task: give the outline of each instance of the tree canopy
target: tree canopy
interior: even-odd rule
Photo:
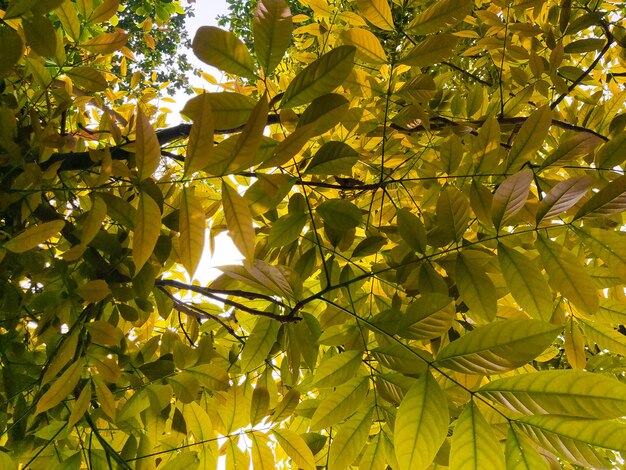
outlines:
[[[249,19],[252,51],[233,33],[210,25],[198,29],[191,45],[197,57],[229,75],[220,92],[195,95],[183,106],[184,123],[168,127],[169,105],[155,72],[145,71],[149,87],[127,71],[136,57],[118,20],[118,0],[13,0],[0,11],[0,463],[1,469],[180,469],[247,468],[478,469],[620,468],[626,457],[626,229],[625,7],[619,1],[587,0],[300,0],[301,13],[293,14],[285,0],[260,0]],[[206,285],[197,282],[203,253],[221,249],[215,237],[226,232],[243,256],[242,263],[221,267],[221,275]]]

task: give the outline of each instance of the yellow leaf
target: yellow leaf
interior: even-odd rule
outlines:
[[[108,296],[111,292],[106,281],[102,280],[93,280],[84,284],[75,290],[84,300],[90,303],[94,303],[104,299]]]
[[[299,434],[287,429],[275,429],[272,431],[279,444],[297,467],[306,470],[315,470],[316,466],[314,456],[304,440]]]
[[[111,33],[102,33],[87,41],[82,44],[82,47],[88,51],[97,54],[106,54],[114,52],[122,48],[126,43],[128,39],[128,34],[121,32],[115,32]]]
[[[54,57],[57,45],[57,39],[56,32],[52,23],[48,18],[41,16],[35,16],[31,19],[23,19],[23,26],[25,35],[28,43],[35,52],[44,57]]]
[[[214,117],[211,105],[208,99],[196,101],[200,104],[195,110],[193,118],[193,124],[190,131],[184,165],[185,168],[184,175],[187,176],[207,166],[213,150],[214,132]]]
[[[81,361],[77,361],[68,367],[68,368],[52,385],[41,397],[37,402],[35,414],[38,414],[46,411],[52,408],[58,404],[69,395],[78,383],[81,376],[83,363]]]
[[[78,342],[78,329],[74,329],[69,337],[65,337],[62,343],[57,350],[51,360],[44,374],[40,385],[43,386],[52,380],[58,373],[74,356]]]
[[[161,153],[160,145],[155,131],[143,111],[138,106],[137,111],[137,124],[135,148],[136,156],[136,161],[138,172],[138,176],[140,181],[151,176],[156,170],[159,164]]]
[[[113,420],[115,420],[116,414],[115,398],[112,393],[107,386],[102,380],[97,377],[94,378],[95,383],[96,395],[98,402],[103,412]]]
[[[135,264],[135,272],[139,272],[145,263],[150,257],[153,252],[160,233],[161,221],[161,213],[158,205],[151,197],[141,192],[135,221],[133,245],[133,260]]]
[[[391,9],[387,0],[357,0],[357,6],[363,17],[375,26],[386,31],[394,31],[395,27],[393,21]]]
[[[375,64],[382,64],[387,63],[387,56],[378,38],[372,32],[359,28],[352,28],[343,32],[342,37],[345,44],[354,46],[357,48],[356,57],[365,62]]]
[[[114,15],[116,14],[119,6],[119,0],[104,0],[92,13],[89,18],[90,23],[94,23],[95,24],[104,22],[110,19]]]
[[[494,433],[492,428],[471,400],[464,408],[457,421],[452,439],[450,457],[450,467],[455,469],[474,470],[498,470],[505,467],[503,450]]]
[[[246,260],[251,263],[254,259],[255,243],[256,235],[253,226],[253,221],[247,203],[237,192],[225,182],[222,183],[222,202],[229,235],[237,249],[243,254]]]
[[[38,245],[43,243],[59,233],[65,227],[65,221],[61,220],[55,220],[30,227],[5,243],[3,248],[16,253],[22,253],[37,247]]]
[[[449,424],[449,416],[448,405],[446,397],[436,381],[429,372],[420,376],[404,397],[398,409],[394,429],[394,449],[400,470],[424,470],[430,466],[436,454],[446,437]]]
[[[68,426],[71,427],[75,425],[82,417],[88,409],[91,398],[92,387],[90,382],[87,382],[76,401],[74,403],[68,422]]]
[[[104,320],[97,320],[87,324],[86,327],[90,334],[92,341],[96,344],[108,346],[114,346],[119,344],[124,335],[121,330],[108,322]]]
[[[193,278],[203,253],[205,238],[205,229],[206,225],[204,212],[198,199],[194,196],[193,189],[188,188],[184,188],[181,196],[179,222],[179,230],[180,236],[179,245],[181,262],[187,271],[190,277]]]
[[[102,228],[102,224],[106,217],[107,213],[107,207],[105,202],[100,198],[94,198],[93,201],[92,207],[88,214],[84,224],[83,224],[81,236],[81,245],[88,245],[95,237]]]
[[[354,414],[350,419],[340,426],[338,431],[334,437],[330,449],[328,466],[329,470],[348,468],[362,450],[368,438],[374,410],[373,406],[368,406]]]
[[[76,10],[73,3],[69,0],[65,0],[55,11],[65,31],[75,43],[79,40],[81,28],[80,27],[80,21]]]

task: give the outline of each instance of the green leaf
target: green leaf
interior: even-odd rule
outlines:
[[[193,188],[184,188],[181,194],[179,222],[179,246],[181,262],[187,271],[190,277],[193,278],[201,259],[204,248],[206,223],[205,218],[205,214],[199,199],[194,194]]]
[[[308,220],[308,216],[304,213],[290,213],[283,216],[274,222],[268,235],[268,245],[272,247],[279,247],[287,245],[298,239],[302,231]]]
[[[400,470],[423,470],[430,467],[436,454],[447,435],[449,423],[449,411],[446,397],[435,379],[427,372],[417,379],[415,383],[405,395],[397,411],[394,429],[394,451]]]
[[[22,56],[23,47],[23,43],[21,38],[17,32],[3,23],[0,27],[0,48],[3,52],[0,56],[0,77],[7,75]]]
[[[397,225],[398,233],[407,244],[413,249],[421,253],[425,252],[427,245],[427,237],[425,228],[421,220],[408,209],[406,208],[402,208],[397,210],[396,214],[397,218]]]
[[[542,236],[538,236],[536,245],[542,259],[544,267],[549,276],[550,285],[573,303],[575,307],[587,314],[594,314],[598,309],[598,294],[593,282],[583,266],[574,256],[560,245]]]
[[[577,234],[579,235],[584,244],[590,248],[593,254],[605,262],[610,268],[614,270],[621,276],[626,278],[626,233],[619,231],[613,231],[604,229],[588,227],[583,227],[579,229],[575,229]]]
[[[242,374],[252,371],[262,365],[265,361],[276,340],[280,325],[278,322],[266,317],[258,317],[254,327],[251,332],[247,340],[241,356],[240,366]]]
[[[605,217],[626,210],[626,175],[622,175],[609,183],[603,188],[592,196],[589,200],[587,200],[575,215],[574,220],[591,215],[599,217]]]
[[[354,228],[361,224],[362,218],[362,212],[358,207],[346,200],[342,199],[330,199],[322,203],[317,207],[317,211],[324,221],[325,224],[334,229],[341,230],[349,230]]]
[[[310,428],[315,431],[331,427],[342,421],[349,416],[361,406],[367,394],[369,387],[369,377],[363,376],[355,378],[344,384],[339,386],[324,398],[315,411],[311,419]]]
[[[227,183],[223,180],[222,187],[222,203],[229,235],[237,249],[243,254],[245,259],[251,263],[254,258],[256,235],[253,226],[252,218],[246,201]]]
[[[401,61],[403,64],[418,67],[424,67],[439,63],[446,60],[450,57],[458,42],[458,38],[450,34],[442,33],[435,36],[427,37],[416,44]]]
[[[136,163],[138,171],[138,177],[140,181],[150,177],[155,172],[159,165],[161,153],[160,145],[155,130],[142,110],[138,105],[137,110],[137,123],[136,132],[135,153]]]
[[[68,427],[73,427],[84,415],[88,409],[90,404],[91,400],[92,387],[90,382],[87,382],[83,388],[79,396],[74,402],[70,416],[68,420]]]
[[[549,106],[543,106],[531,114],[521,127],[514,140],[506,160],[506,172],[510,169],[517,170],[524,164],[531,160],[535,153],[542,147],[551,125],[552,121],[552,111]]]
[[[66,370],[51,386],[39,399],[36,406],[35,415],[42,413],[52,408],[58,404],[70,394],[79,382],[81,376],[83,365],[82,361],[76,361],[67,368]]]
[[[475,260],[460,252],[457,256],[455,269],[456,283],[461,299],[466,303],[470,310],[470,316],[475,314],[480,318],[487,321],[494,321],[497,311],[497,300],[495,288],[491,280],[484,270]]]
[[[192,43],[192,48],[196,56],[205,63],[215,67],[225,72],[253,80],[256,78],[254,63],[252,58],[247,48],[242,41],[237,38],[232,32],[223,30],[214,26],[202,26],[197,30]]]
[[[96,24],[105,22],[115,15],[117,13],[119,6],[119,0],[104,0],[101,4],[97,6],[89,16],[89,22]]]
[[[595,160],[599,168],[614,168],[614,167],[622,164],[626,158],[626,135],[622,134],[614,136],[603,145],[596,155]]]
[[[271,74],[275,68],[280,62],[285,52],[288,48],[291,42],[291,37],[293,28],[291,12],[287,3],[283,0],[260,0],[255,11],[252,28],[256,55],[267,76]]]
[[[506,470],[549,470],[550,467],[544,458],[539,453],[529,442],[527,438],[513,426],[509,426],[505,447],[506,465]]]
[[[321,96],[312,101],[311,103],[302,114],[298,120],[297,129],[306,127],[308,124],[315,123],[315,133],[320,134],[326,132],[339,123],[347,111],[349,106],[349,102],[344,96],[334,93],[330,93]]]
[[[364,62],[377,65],[387,63],[387,56],[379,40],[374,34],[367,30],[359,28],[351,28],[342,32],[341,37],[344,43],[344,44],[356,47],[356,58]]]
[[[355,46],[340,46],[335,48],[310,64],[295,77],[286,89],[281,102],[281,108],[285,109],[303,105],[318,97],[331,92],[345,81],[353,67],[356,50]]]
[[[362,16],[373,25],[381,29],[388,31],[394,31],[395,29],[391,9],[387,0],[357,0],[357,6]]]
[[[346,143],[337,141],[331,141],[323,144],[316,153],[305,170],[305,174],[324,175],[351,175],[353,166],[358,162],[358,153]]]
[[[75,67],[67,71],[67,74],[73,81],[76,85],[88,91],[95,92],[102,91],[108,88],[108,83],[104,75],[94,68],[81,66],[82,67]]]
[[[372,352],[379,363],[385,367],[402,373],[406,375],[419,375],[425,373],[428,366],[433,360],[431,354],[424,350],[400,344],[389,344],[373,348]]]
[[[297,467],[306,470],[315,470],[316,466],[314,456],[304,440],[300,435],[288,429],[273,429],[272,432],[278,443],[292,460]]]
[[[483,374],[487,375],[514,369],[524,365],[541,354],[552,342],[562,327],[534,320],[516,319],[499,321],[479,327],[445,346],[437,355],[436,364],[464,373],[473,374]]]
[[[494,194],[492,206],[492,218],[495,228],[498,230],[516,214],[523,208],[528,198],[531,183],[533,179],[533,171],[529,169],[526,169],[514,174],[503,181]]]
[[[492,381],[480,388],[478,394],[520,413],[533,415],[550,414],[573,416],[594,419],[610,419],[626,416],[626,385],[611,377],[604,375],[572,370],[550,370],[508,377]]]
[[[450,454],[450,467],[455,469],[480,470],[486,470],[491,469],[498,470],[505,467],[503,450],[491,427],[487,422],[474,402],[470,401],[465,406],[456,423],[452,438]]]
[[[319,388],[334,387],[342,384],[354,376],[361,364],[362,351],[348,351],[336,355],[323,361],[317,369],[313,377],[313,381],[311,385]]]
[[[442,0],[436,2],[415,17],[412,22],[408,25],[407,30],[416,35],[423,35],[433,33],[438,33],[444,30],[452,27],[463,20],[468,13],[472,10],[473,2],[468,0]]]
[[[498,247],[498,257],[501,270],[511,294],[518,304],[533,318],[550,322],[553,308],[551,291],[538,266],[520,252],[499,242]]]
[[[7,241],[3,246],[7,250],[17,253],[22,253],[35,248],[44,243],[53,237],[57,236],[65,226],[65,220],[54,220],[29,227],[25,230]]]
[[[562,456],[568,460],[588,468],[602,468],[606,466],[606,460],[597,455],[590,446],[596,446],[601,448],[614,450],[622,452],[626,451],[626,425],[614,421],[602,420],[592,420],[560,416],[545,415],[523,417],[516,422],[524,432],[541,442],[541,446],[550,452]]]
[[[440,229],[445,240],[452,241],[457,241],[461,239],[468,227],[469,219],[469,204],[467,199],[461,191],[452,186],[447,186],[441,193],[436,206],[436,211]]]
[[[581,325],[583,330],[585,339],[588,344],[593,343],[599,346],[601,350],[606,349],[615,354],[621,354],[622,356],[626,356],[626,336],[609,326],[580,320]]]
[[[139,272],[145,263],[150,257],[154,251],[160,233],[161,225],[161,212],[159,207],[155,201],[149,196],[142,192],[139,199],[134,228],[134,234],[132,246],[132,255],[136,272]]]
[[[330,447],[328,462],[328,469],[344,469],[350,466],[362,450],[368,438],[375,408],[371,406],[369,406],[357,412],[347,421],[340,426],[337,432],[333,437],[332,445]]]
[[[24,32],[27,42],[36,53],[44,57],[54,57],[56,53],[57,41],[56,31],[52,23],[48,18],[41,16],[35,16],[29,19],[25,17],[22,21]]]
[[[575,205],[586,193],[593,181],[589,176],[577,176],[560,182],[546,195],[537,208],[536,217],[536,221],[538,225],[543,219],[548,219],[556,216],[566,211]]]
[[[482,171],[489,171],[497,165],[500,157],[500,148],[501,131],[500,126],[497,120],[494,116],[489,116],[479,130],[478,134],[472,143],[471,151],[472,157],[475,167],[475,173],[478,177]],[[474,181],[471,183],[474,185]]]

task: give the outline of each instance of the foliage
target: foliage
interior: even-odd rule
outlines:
[[[0,216],[2,243],[0,250],[0,467],[5,468],[213,468],[222,456],[227,468],[273,468],[283,464],[301,468],[420,469],[442,467],[483,469],[618,468],[626,455],[626,329],[626,234],[623,229],[626,203],[623,6],[607,1],[359,0],[339,10],[325,0],[300,0],[313,14],[293,17],[283,0],[261,0],[252,19],[254,58],[236,35],[214,27],[202,27],[192,43],[196,56],[234,76],[221,92],[195,96],[183,108],[191,123],[165,128],[167,110],[159,107],[154,89],[124,91],[113,68],[130,54],[125,31],[111,27],[117,1],[15,0],[0,19]],[[205,286],[193,278],[202,271],[201,258],[226,232],[245,258]]]

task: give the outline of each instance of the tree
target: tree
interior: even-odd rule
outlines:
[[[260,0],[251,22],[255,60],[236,35],[214,27],[200,28],[192,44],[197,57],[233,76],[222,92],[193,96],[182,111],[191,122],[167,128],[153,89],[145,89],[134,102],[113,71],[125,53],[126,32],[109,28],[115,2],[12,1],[0,21],[0,220],[2,224],[0,258],[1,468],[214,468],[220,455],[228,468],[274,466],[383,469],[468,468],[618,468],[626,454],[626,330],[625,154],[623,6],[605,1],[409,1],[361,0],[338,9],[325,0],[301,0],[314,14],[293,18],[284,0]],[[245,259],[205,286],[193,281],[204,250],[215,250],[215,237],[226,231]]]

